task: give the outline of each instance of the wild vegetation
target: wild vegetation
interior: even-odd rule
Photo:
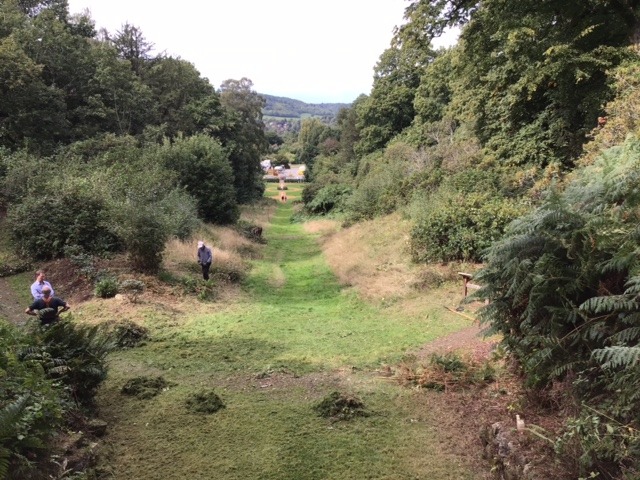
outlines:
[[[481,315],[489,330],[502,334],[503,345],[519,366],[525,384],[543,402],[565,413],[565,431],[547,438],[559,455],[575,458],[575,475],[633,479],[638,472],[640,417],[637,390],[640,368],[637,291],[638,264],[637,195],[638,124],[632,112],[639,107],[637,36],[640,6],[636,1],[523,2],[427,1],[413,1],[406,10],[406,23],[398,27],[390,45],[376,65],[372,92],[339,113],[336,127],[304,122],[296,143],[297,155],[309,165],[311,183],[302,194],[307,213],[338,218],[346,225],[395,213],[411,224],[409,248],[415,263],[469,261],[483,263],[477,281],[485,287],[478,295],[490,302]],[[430,40],[452,25],[462,27],[458,45],[435,51]]]
[[[490,301],[480,315],[488,330],[496,333],[532,399],[563,416],[562,429],[535,432],[580,477],[630,479],[640,475],[640,352],[638,256],[639,61],[637,47],[640,7],[638,0],[521,1],[417,0],[408,3],[405,19],[375,67],[372,90],[338,112],[335,123],[305,117],[298,128],[266,133],[263,121],[265,99],[253,91],[250,79],[226,80],[217,90],[186,60],[152,53],[152,45],[137,27],[125,24],[118,32],[96,31],[90,16],[70,16],[66,0],[7,0],[0,2],[0,210],[2,214],[0,276],[24,271],[33,262],[59,260],[79,272],[99,297],[77,316],[82,322],[29,333],[2,325],[0,360],[0,474],[21,475],[36,464],[55,429],[92,405],[95,395],[118,426],[134,417],[143,419],[146,430],[135,424],[115,431],[112,446],[119,473],[139,478],[139,466],[117,448],[124,444],[143,455],[154,438],[154,459],[170,458],[169,441],[158,419],[164,410],[180,411],[168,423],[185,442],[178,448],[184,456],[205,454],[192,448],[193,427],[207,414],[207,432],[226,432],[206,447],[228,458],[219,478],[234,478],[237,464],[233,438],[257,437],[256,457],[244,473],[268,472],[264,478],[300,478],[302,463],[315,475],[327,475],[331,446],[352,442],[362,425],[373,438],[349,452],[356,461],[349,472],[330,470],[329,476],[361,478],[387,472],[424,473],[429,466],[410,463],[418,454],[399,427],[403,414],[377,415],[395,394],[401,410],[411,411],[407,395],[385,390],[382,399],[363,378],[356,391],[319,392],[307,383],[295,398],[279,390],[267,401],[248,394],[247,375],[283,381],[350,365],[357,370],[400,359],[400,352],[427,340],[423,316],[438,316],[415,298],[415,316],[397,308],[398,289],[385,290],[384,279],[407,292],[428,286],[434,293],[455,275],[455,262],[465,262],[482,286],[477,298]],[[325,265],[297,222],[323,216],[346,228],[357,223],[361,231],[391,224],[409,234],[383,237],[390,244],[370,246],[388,261],[369,272],[357,253]],[[305,163],[308,183],[302,192],[288,190],[291,199],[300,195],[304,208],[266,206],[260,161],[266,155],[283,164]],[[320,397],[361,401],[373,413],[314,438],[308,433],[323,426],[302,413]],[[490,371],[468,369],[443,356],[421,374],[405,370],[420,385],[470,381]],[[121,387],[129,378],[168,379],[155,397],[160,408],[142,411],[134,402],[122,408]],[[198,281],[190,244],[196,236],[235,247],[217,251],[211,282]],[[160,312],[137,300],[148,294],[166,294],[215,308],[180,315],[175,304]],[[120,325],[103,332],[102,305],[120,292],[134,309],[116,308]],[[451,25],[462,27],[457,46],[434,51],[430,41]],[[370,446],[403,445],[393,466],[373,461]],[[227,300],[220,283],[244,286],[236,294],[252,297],[251,308]],[[349,290],[364,275],[383,298],[367,303],[367,289]],[[405,283],[407,270],[394,261],[392,250],[410,254],[414,276]],[[267,245],[248,235],[255,225],[271,224]],[[114,352],[112,377],[105,377],[105,357],[115,344],[127,349]],[[273,434],[305,433],[289,443],[276,443]],[[467,467],[461,464],[446,473],[464,479]],[[292,317],[291,302],[306,309],[303,317]],[[273,217],[259,222],[250,217],[266,211]],[[190,462],[201,474],[212,465]],[[277,465],[263,459],[287,458]],[[261,450],[272,443],[278,452]]]

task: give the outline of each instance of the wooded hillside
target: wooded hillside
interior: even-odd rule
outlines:
[[[266,94],[259,94],[267,101],[262,111],[264,117],[293,118],[302,118],[308,116],[317,117],[329,121],[329,122],[335,118],[339,110],[349,106],[349,104],[343,103],[328,103],[312,104],[290,98],[274,96]]]

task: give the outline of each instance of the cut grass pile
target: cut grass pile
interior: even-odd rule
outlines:
[[[405,352],[441,335],[469,325],[467,321],[444,310],[441,303],[448,293],[444,290],[429,308],[404,314],[399,309],[366,303],[354,291],[345,291],[325,261],[316,235],[289,221],[303,185],[289,183],[288,202],[278,204],[264,233],[266,240],[262,259],[252,261],[253,268],[244,283],[245,293],[226,305],[213,304],[211,309],[195,306],[185,311],[145,307],[145,317],[137,319],[153,332],[145,346],[116,352],[111,358],[110,376],[98,396],[99,408],[110,426],[102,469],[116,478],[157,479],[178,478],[201,479],[317,479],[412,478],[463,479],[477,478],[462,459],[444,450],[435,418],[424,396],[372,374],[382,364],[401,360]],[[348,391],[350,398],[357,398],[370,414],[343,423],[320,417],[313,408],[337,391]],[[120,395],[121,387],[134,377],[163,378],[176,385],[143,402]],[[211,398],[196,396],[213,392],[224,406],[212,415],[194,415],[189,405],[210,403]],[[277,184],[269,184],[266,197],[277,196]]]

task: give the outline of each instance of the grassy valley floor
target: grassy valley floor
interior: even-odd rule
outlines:
[[[406,311],[365,301],[352,290],[341,286],[322,254],[318,236],[305,231],[302,224],[291,222],[293,200],[299,197],[302,185],[289,185],[289,203],[280,203],[264,233],[267,243],[261,259],[252,260],[253,267],[240,295],[222,305],[220,301],[177,308],[170,304],[151,307],[136,321],[150,329],[151,340],[141,347],[116,352],[111,356],[109,377],[97,397],[99,412],[109,425],[99,469],[116,479],[271,479],[276,480],[325,479],[473,479],[486,477],[472,471],[472,462],[451,452],[438,427],[441,420],[430,406],[428,395],[400,386],[376,373],[385,365],[401,362],[406,353],[447,334],[469,326],[469,321],[442,308],[443,294],[435,291],[433,303],[423,309]],[[313,407],[335,390],[361,398],[369,415],[346,421],[333,421],[319,416]],[[136,376],[163,377],[170,385],[155,397],[143,400],[121,394],[125,382]],[[194,413],[187,408],[187,400],[193,393],[214,391],[227,407],[211,414]],[[275,184],[270,184],[267,195],[276,196]]]

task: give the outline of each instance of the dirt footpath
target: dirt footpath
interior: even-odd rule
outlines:
[[[425,344],[418,350],[411,352],[420,360],[427,360],[433,353],[444,354],[450,352],[466,353],[477,359],[487,359],[497,342],[495,339],[487,339],[483,337],[482,332],[484,328],[477,325],[473,325],[464,329],[436,339],[433,341]]]

